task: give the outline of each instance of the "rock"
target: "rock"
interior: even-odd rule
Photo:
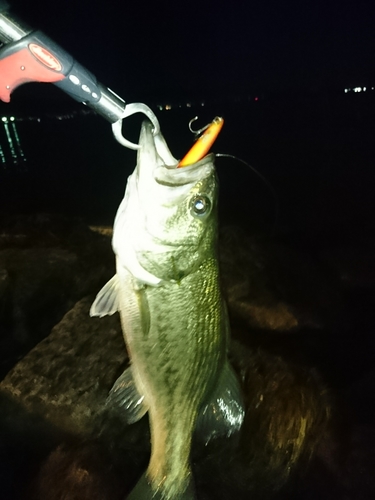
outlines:
[[[320,329],[331,326],[336,319],[341,301],[340,284],[317,262],[308,255],[301,253],[286,245],[272,240],[250,237],[239,228],[228,227],[221,230],[219,250],[222,282],[232,319],[239,319],[252,329],[279,332],[294,332],[305,328]]]
[[[362,214],[361,218],[353,217],[346,220],[344,224],[336,224],[334,230],[325,231],[323,230],[310,236],[309,239],[314,242],[320,261],[325,265],[333,270],[341,281],[345,290],[369,290],[375,288],[375,243],[374,224],[372,211],[370,209],[367,214]]]
[[[126,365],[127,359],[118,316],[94,319],[87,316],[93,298],[85,298],[78,302],[52,331],[50,335],[36,346],[14,367],[0,384],[0,398],[3,410],[0,419],[0,428],[18,460],[23,456],[23,471],[45,459],[44,463],[23,498],[45,500],[50,498],[53,484],[54,500],[81,498],[100,499],[99,491],[117,498],[125,491],[129,492],[146,467],[149,450],[149,434],[147,417],[132,426],[125,426],[120,413],[104,405],[109,390]],[[231,351],[232,361],[243,383],[247,410],[241,439],[218,441],[203,449],[201,444],[195,446],[194,457],[198,491],[202,499],[246,498],[250,495],[254,498],[267,493],[267,499],[286,485],[300,464],[309,459],[327,423],[330,405],[323,385],[312,372],[292,367],[280,358],[264,351],[248,349],[234,341]],[[14,441],[19,442],[20,434],[23,438],[17,448]],[[106,478],[105,471],[110,471]]]
[[[5,269],[0,268],[0,324],[4,323],[4,319],[6,314],[7,302],[7,296],[9,292],[9,288],[10,280],[8,271]]]
[[[95,426],[95,416],[101,413],[108,392],[114,381],[122,372],[127,360],[123,339],[117,315],[99,320],[90,318],[88,313],[93,297],[80,300],[52,331],[50,335],[35,347],[12,369],[0,384],[0,489],[7,498],[31,500],[31,493],[24,488],[29,484],[29,476],[34,477],[41,463],[50,452],[62,442],[70,443],[89,438]],[[85,476],[79,475],[73,462],[70,470],[75,470],[73,480],[79,483],[80,476],[85,485]],[[107,481],[111,476],[112,464],[104,464],[102,470],[107,470],[108,474]],[[99,479],[92,479],[92,484],[101,491],[98,483]],[[111,491],[111,484],[106,483],[107,490]]]
[[[0,486],[10,491],[9,497],[49,500],[53,488],[55,500],[122,498],[133,486],[147,465],[149,449],[148,418],[126,428],[119,413],[104,406],[107,393],[128,362],[118,316],[95,319],[88,317],[88,311],[96,293],[113,274],[114,259],[108,235],[98,231],[91,231],[79,221],[47,215],[0,221],[0,279],[0,292],[8,304],[0,318],[0,326],[8,328],[5,340],[14,339],[28,349],[38,343],[8,374],[0,384]],[[310,330],[316,331],[315,350],[320,354],[327,346],[321,343],[320,331],[324,336],[335,323],[341,299],[340,286],[333,276],[312,257],[281,242],[249,237],[237,229],[230,228],[222,232],[220,243],[220,261],[223,284],[236,337],[245,341],[232,343],[231,358],[244,387],[247,412],[244,427],[240,437],[213,443],[204,448],[196,443],[193,454],[194,469],[200,500],[222,499],[271,498],[288,486],[309,461],[322,438],[326,438],[331,406],[329,395],[312,362],[292,342],[296,337],[306,339],[304,347],[310,353]],[[256,336],[268,337],[269,341],[262,344],[248,342]],[[16,485],[6,479],[10,473],[19,479]],[[278,335],[285,332],[299,335]],[[285,498],[292,498],[288,489]]]
[[[6,293],[7,308],[0,311],[0,326],[20,349],[24,353],[49,333],[51,329],[73,305],[79,299],[91,293],[96,293],[114,273],[114,258],[110,243],[110,231],[90,230],[82,221],[68,217],[40,214],[33,216],[21,216],[0,220],[0,268],[6,277],[0,288],[0,293]],[[241,321],[252,328],[262,331],[287,332],[308,328],[320,329],[334,320],[339,300],[339,292],[337,286],[312,259],[284,245],[263,239],[250,238],[237,228],[227,228],[222,231],[220,242],[220,260],[222,281],[232,319]]]
[[[0,396],[15,402],[32,415],[37,415],[50,425],[70,434],[86,437],[91,433],[94,423],[94,417],[101,409],[108,393],[115,380],[122,372],[127,361],[127,357],[118,316],[107,317],[100,320],[89,317],[89,309],[93,299],[86,298],[77,303],[72,310],[67,313],[59,324],[55,326],[50,335],[30,351],[8,374],[0,384]]]
[[[0,395],[3,411],[0,418],[0,427],[8,443],[19,442],[19,436],[23,436],[15,457],[23,457],[23,473],[45,459],[44,464],[38,466],[31,485],[25,478],[28,487],[24,497],[28,499],[49,500],[53,484],[54,500],[80,499],[119,498],[131,489],[146,467],[149,450],[149,435],[146,418],[131,426],[125,426],[120,412],[104,406],[107,393],[128,362],[117,315],[100,319],[89,318],[88,313],[92,298],[80,300],[64,317],[47,338],[42,341],[14,367],[0,384]],[[259,498],[265,493],[269,499],[290,480],[300,465],[309,459],[325,428],[329,413],[329,402],[322,383],[309,371],[292,367],[280,358],[264,351],[247,349],[234,341],[231,351],[232,361],[243,383],[247,410],[241,438],[214,442],[207,447],[195,445],[193,459],[199,497],[208,500],[230,498]],[[109,471],[107,478],[103,471]]]
[[[346,288],[367,289],[375,286],[375,244],[373,243],[365,247],[361,246],[332,247],[321,251],[321,261],[326,263],[333,268]]]
[[[0,292],[6,293],[6,312],[0,310],[0,330],[6,331],[8,336],[19,346],[19,350],[25,352],[48,334],[52,328],[74,304],[79,299],[91,293],[96,293],[114,273],[114,259],[108,238],[92,231],[80,221],[60,216],[37,215],[11,218],[5,222],[0,220],[0,268],[6,278],[4,283],[0,282]]]
[[[373,423],[375,428],[375,370],[373,367],[373,355],[371,360],[369,360],[370,369],[364,373],[363,373],[361,378],[355,381],[347,388],[345,396],[350,401],[352,409],[352,417],[362,424],[364,423],[369,424]]]
[[[0,265],[6,269],[10,277],[10,285],[11,290],[10,297],[9,312],[12,325],[12,335],[19,344],[29,344],[32,338],[41,339],[55,325],[56,319],[64,313],[64,308],[72,305],[67,296],[69,290],[74,290],[75,282],[75,275],[78,271],[78,260],[76,254],[57,248],[33,248],[29,249],[9,249],[0,251]]]
[[[231,347],[231,360],[242,381],[246,404],[246,415],[237,447],[226,443],[220,443],[221,449],[207,454],[197,466],[197,471],[201,487],[208,499],[266,499],[273,498],[286,488],[286,498],[290,498],[290,490],[294,485],[297,477],[306,467],[326,432],[331,412],[330,393],[314,371],[291,365],[280,357],[259,349],[247,349],[241,343],[234,341]]]
[[[71,500],[123,500],[127,485],[126,470],[117,470],[106,449],[98,443],[89,442],[83,445],[59,445],[49,456],[41,468],[40,472],[28,489],[25,498],[29,500]]]
[[[297,495],[293,499],[313,500],[317,499],[324,500],[372,500],[375,495],[374,465],[375,430],[374,426],[364,425],[360,426],[353,426],[346,430],[346,443],[337,450],[337,442],[330,440],[324,444],[328,450],[323,457],[319,449],[320,461],[312,467]],[[332,447],[337,452],[334,457],[328,447]]]
[[[374,425],[364,425],[360,426],[355,426],[350,436],[350,453],[342,469],[341,480],[343,486],[347,493],[347,498],[355,498],[359,500],[367,500],[375,497],[375,479],[374,474],[375,452],[375,429]]]

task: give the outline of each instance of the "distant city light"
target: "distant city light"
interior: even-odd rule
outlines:
[[[187,103],[186,106],[186,107],[191,108],[191,103]]]
[[[1,146],[0,144],[0,156],[2,164],[5,164],[6,162],[6,160],[5,155]]]
[[[254,101],[258,101],[259,99],[260,98],[256,97],[255,96]]]
[[[17,158],[17,155],[11,135],[9,128],[8,122],[3,119],[4,125],[4,127],[6,134],[8,142],[12,157],[14,162],[16,162]]]
[[[375,87],[364,87],[356,86],[358,87],[350,88],[345,88],[344,91],[345,93],[352,92],[358,93],[363,92],[367,92],[365,91],[372,90],[372,92],[375,88]]]
[[[14,123],[11,124],[13,132],[13,133],[16,143],[18,151],[18,158],[16,159],[21,159],[26,162],[26,158],[23,151],[18,133],[16,128],[16,124]]]
[[[169,110],[173,108],[172,107],[170,104],[166,104],[168,105],[165,105],[165,110]]]
[[[7,156],[10,152],[11,159],[13,164],[20,164],[20,162],[26,162],[26,158],[22,148],[20,138],[17,130],[15,117],[12,116],[8,118],[6,117],[2,117],[1,120],[3,124],[5,135],[8,147],[6,148],[0,145],[0,163],[4,164],[4,167],[7,163]]]

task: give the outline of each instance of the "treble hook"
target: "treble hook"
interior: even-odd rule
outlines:
[[[196,116],[190,120],[189,123],[189,129],[194,135],[198,135],[205,131],[207,128],[211,126],[211,123],[210,123],[198,130],[194,130],[191,125],[192,125],[192,123],[198,119],[198,116]]]
[[[224,122],[224,118],[216,116],[213,121],[201,129],[195,132],[192,128],[191,125],[198,117],[193,118],[189,123],[189,128],[195,135],[201,134],[197,139],[192,147],[179,163],[177,168],[184,167],[195,163],[204,157],[208,152],[214,142],[220,131],[222,127]]]
[[[146,115],[149,119],[153,125],[153,134],[156,135],[160,132],[160,126],[157,118],[153,111],[146,105],[142,103],[130,103],[132,104],[127,104],[120,119],[112,124],[112,130],[115,137],[118,142],[122,145],[131,149],[136,150],[140,149],[139,145],[131,142],[125,138],[122,134],[122,125],[123,119],[137,113],[142,113]]]

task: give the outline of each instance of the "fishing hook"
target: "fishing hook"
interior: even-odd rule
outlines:
[[[112,130],[115,137],[118,142],[122,145],[126,147],[135,150],[141,149],[139,145],[131,142],[125,138],[122,134],[122,125],[123,119],[137,113],[142,113],[146,115],[152,123],[153,127],[153,134],[156,135],[160,132],[160,127],[159,122],[156,116],[152,110],[146,105],[142,103],[133,103],[126,105],[126,106],[119,120],[112,124]]]
[[[189,123],[189,129],[197,135],[201,133],[192,147],[179,163],[177,168],[179,168],[190,165],[199,161],[207,154],[219,133],[223,125],[224,121],[223,117],[216,116],[213,121],[204,127],[199,130],[195,132],[191,126],[192,122],[196,120],[198,117],[193,118]]]
[[[198,130],[194,130],[191,125],[192,125],[192,123],[198,119],[198,116],[196,116],[190,120],[189,123],[189,129],[194,135],[198,135],[205,131],[209,126],[210,128],[211,123],[210,123]]]

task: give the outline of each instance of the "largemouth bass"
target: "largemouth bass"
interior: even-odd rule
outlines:
[[[196,428],[206,441],[216,435],[229,435],[240,428],[244,415],[243,405],[238,381],[227,360],[227,347],[229,328],[227,313],[220,289],[217,254],[217,208],[218,188],[213,154],[190,166],[176,169],[178,162],[171,154],[161,133],[154,136],[151,123],[143,122],[136,168],[128,180],[125,195],[115,219],[112,245],[116,256],[116,274],[99,293],[90,311],[91,316],[101,316],[119,311],[125,340],[132,364],[116,382],[109,395],[108,402],[122,407],[127,423],[137,422],[148,410],[151,432],[151,457],[147,470],[128,498],[132,500],[159,499],[167,500],[196,499],[190,460],[191,441]]]

